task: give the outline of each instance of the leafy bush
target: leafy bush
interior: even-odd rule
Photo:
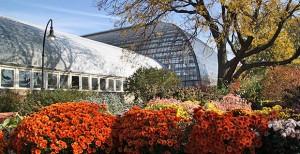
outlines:
[[[265,77],[262,81],[262,96],[266,99],[277,100],[281,99],[283,95],[285,90],[290,89],[295,89],[300,86],[300,77],[299,79],[300,73],[300,68],[296,66],[282,66],[280,67],[276,67],[268,71]]]
[[[111,137],[112,129],[115,119],[116,118],[105,113],[106,109],[105,105],[100,105],[93,103],[80,102],[78,103],[70,103],[54,104],[44,108],[40,111],[25,118],[17,128],[12,136],[12,147],[19,153],[52,153],[50,152],[59,153],[109,153],[112,147],[112,139]]]
[[[174,72],[168,70],[152,68],[147,69],[143,68],[139,68],[133,75],[127,79],[126,84],[127,82],[127,87],[126,91],[133,94],[136,98],[137,99],[141,99],[144,101],[148,101],[156,97],[165,98],[171,97],[173,93],[173,89],[177,88],[180,82],[179,78],[178,78]]]
[[[264,135],[267,131],[268,125],[268,118],[261,116],[257,115],[253,115],[249,116],[245,115],[234,116],[233,112],[228,112],[220,115],[214,112],[209,111],[205,111],[200,108],[195,111],[194,117],[196,121],[189,136],[189,141],[186,147],[186,153],[233,153],[254,152],[254,148],[258,147],[262,144],[260,138],[260,136]]]
[[[59,102],[68,102],[73,101],[84,100],[91,96],[95,95],[96,93],[84,91],[70,90],[58,90],[50,91],[46,90],[48,91],[33,91],[33,92],[28,94],[26,100],[28,102],[39,102],[42,106],[46,106]]]
[[[91,102],[102,103],[106,104],[109,112],[115,115],[119,115],[122,114],[130,109],[135,104],[128,104],[124,102],[124,98],[123,98],[122,94],[110,93],[100,93],[100,94],[88,97],[86,100]]]
[[[217,100],[221,98],[223,93],[222,93],[215,88],[213,87],[185,87],[181,88],[177,88],[173,90],[174,92],[172,96],[174,98],[183,101],[197,101],[204,102],[208,100]]]
[[[176,111],[168,109],[164,110],[157,111],[151,110],[147,110],[134,107],[130,110],[124,114],[124,116],[120,117],[115,132],[115,142],[116,149],[118,149],[120,153],[162,153],[166,152],[171,153],[180,153],[181,145],[183,137],[183,133],[184,127],[180,124],[184,120],[181,118],[176,116]]]
[[[7,91],[0,94],[0,112],[17,112],[19,109],[20,104],[24,98],[18,94],[13,92]]]
[[[89,101],[94,102],[101,103],[105,102],[108,106],[110,111],[113,113],[120,113],[125,111],[128,107],[124,103],[123,96],[122,94],[114,93],[100,93],[83,91],[67,90],[68,91],[62,90],[55,90],[53,91],[35,91],[31,93],[28,94],[24,100],[19,102],[17,111],[22,115],[27,115],[31,113],[39,111],[42,107],[48,106],[55,103],[60,102],[72,102]]]
[[[231,93],[234,93],[239,95],[243,98],[244,98],[249,101],[253,103],[257,102],[263,99],[262,98],[261,92],[262,90],[261,80],[256,77],[248,77],[250,78],[242,79],[240,80],[235,82],[230,85],[230,89]]]

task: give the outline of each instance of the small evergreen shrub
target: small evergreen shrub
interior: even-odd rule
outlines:
[[[24,98],[18,94],[13,92],[7,91],[0,94],[0,112],[17,112],[19,109],[20,104]]]
[[[130,77],[126,80],[127,86],[126,90],[127,92],[132,94],[135,96],[136,100],[140,98],[144,101],[148,101],[156,97],[164,98],[168,98],[172,95],[174,91],[173,90],[179,86],[180,80],[176,75],[174,72],[168,70],[153,68],[145,69],[147,68],[140,68]]]

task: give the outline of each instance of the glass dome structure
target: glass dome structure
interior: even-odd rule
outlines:
[[[181,78],[182,86],[189,87],[189,86],[216,85],[217,79],[217,55],[215,51],[204,43],[198,39],[190,39],[190,35],[174,24],[166,23],[161,22],[155,26],[149,26],[146,30],[142,29],[129,27],[91,34],[85,35],[83,37],[93,40],[109,44],[123,48],[129,49],[138,53],[154,59],[160,63],[163,67],[173,71]]]

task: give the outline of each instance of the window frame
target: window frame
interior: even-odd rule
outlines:
[[[46,82],[47,80],[46,84],[45,89],[50,90],[57,90],[59,87],[59,73],[55,72],[46,71],[46,80],[47,78]],[[56,75],[56,88],[49,88],[49,74]]]
[[[1,89],[14,89],[18,88],[16,85],[16,71],[17,73],[16,68],[6,67],[0,67],[0,85]],[[11,87],[6,87],[2,86],[2,70],[12,70],[13,71],[13,75],[14,79],[13,82],[13,86]]]
[[[17,81],[17,85],[18,89],[32,89],[33,85],[33,81],[32,83],[33,79],[33,75],[32,70],[26,69],[18,69],[17,78],[18,76],[16,83]],[[30,80],[30,84],[29,88],[25,87],[20,87],[20,72],[24,71],[22,72],[24,72],[28,71],[29,73]]]
[[[96,91],[100,91],[100,78],[95,76],[91,76],[91,91]],[[93,79],[97,79],[97,89],[95,90],[93,88]]]
[[[80,85],[81,85],[81,89],[79,90],[85,91],[89,91],[91,87],[90,84],[90,77],[87,75],[82,75],[80,76],[81,80]],[[87,89],[83,89],[83,78],[87,78],[88,80],[87,81],[88,83],[87,84],[88,88]]]
[[[73,90],[81,90],[81,79],[80,74],[70,74],[70,89]],[[77,89],[73,88],[73,83],[72,85],[73,77],[72,79],[73,75],[74,77],[78,77],[78,89],[76,88]]]
[[[58,80],[59,84],[58,89],[66,90],[70,89],[70,74],[68,73],[60,72],[59,75],[59,82]],[[61,76],[67,76],[67,80],[66,85],[67,83],[67,88],[61,88],[62,84],[61,86]]]

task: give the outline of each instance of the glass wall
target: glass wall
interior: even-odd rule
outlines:
[[[65,89],[88,90],[98,91],[119,92],[123,92],[123,86],[121,77],[105,78],[96,77],[95,75],[82,74],[74,73],[68,73],[60,71],[50,71],[52,72],[45,71],[45,89],[52,90],[60,88],[61,89]],[[4,66],[0,65],[0,89],[25,89],[40,90],[42,83],[42,74],[40,70],[36,69],[21,68],[17,67],[13,68],[12,66]]]
[[[63,89],[68,89],[68,80],[69,76],[67,75],[60,75],[60,88]]]
[[[82,77],[82,89],[85,90],[89,90],[89,77]]]
[[[195,54],[184,31],[175,26],[171,24],[161,23],[153,30],[153,28],[149,28],[144,37],[144,31],[139,31],[127,29],[121,29],[119,30],[93,34],[84,37],[94,40],[102,42],[127,49],[132,50],[140,54],[153,58],[164,66],[164,68],[169,69],[175,72],[181,79],[183,86],[198,86],[201,82],[200,73]]]
[[[48,89],[57,89],[58,86],[56,85],[58,85],[57,80],[58,82],[57,78],[57,74],[48,73],[48,82],[47,86],[48,84]]]
[[[79,89],[79,76],[72,76],[71,81],[71,88],[74,89]]]
[[[33,75],[33,88],[41,88],[42,80],[42,73],[40,72],[34,72]]]
[[[30,88],[30,83],[31,79],[30,78],[31,75],[30,71],[19,71],[19,87],[22,88]]]
[[[15,79],[14,74],[15,74],[14,70],[8,69],[2,69],[1,72],[1,86],[4,87],[14,87],[14,81]]]

